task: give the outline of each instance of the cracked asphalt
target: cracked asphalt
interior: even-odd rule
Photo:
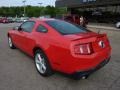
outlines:
[[[8,30],[14,26],[18,25],[16,24],[0,24],[0,90],[120,90],[120,31],[118,31],[112,30],[114,31],[108,30],[101,30],[101,33],[107,33],[111,43],[112,47],[112,56],[111,60],[105,67],[94,73],[87,79],[85,80],[76,80],[78,81],[69,78],[59,73],[55,73],[53,76],[45,78],[40,76],[38,72],[36,70],[33,59],[28,56],[19,50],[17,49],[13,50],[9,49],[7,42],[7,34]],[[98,30],[94,28],[93,32],[94,31],[96,31],[97,33]]]

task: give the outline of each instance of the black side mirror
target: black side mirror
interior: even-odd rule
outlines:
[[[15,26],[17,27],[13,27],[13,30],[18,30],[19,28],[19,26]]]
[[[20,26],[18,29],[18,31],[22,31],[23,30]]]

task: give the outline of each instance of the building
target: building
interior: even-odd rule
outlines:
[[[104,8],[105,6],[105,10],[107,7],[109,11],[110,6],[113,10],[114,8],[111,7],[115,7],[116,11],[119,12],[120,12],[120,0],[56,0],[56,6],[59,7],[67,7],[68,9],[81,8]]]
[[[120,14],[120,0],[56,0],[56,7],[66,7],[68,11],[72,14],[80,14],[82,12],[91,12],[91,14],[95,13],[97,10],[97,14],[104,13],[105,13],[104,16],[105,17],[109,15],[111,15],[108,17],[116,17],[116,13],[117,15],[117,19],[118,17],[118,16],[120,17],[118,14],[119,12]],[[105,12],[109,12],[108,14]],[[88,13],[87,14],[88,16]]]

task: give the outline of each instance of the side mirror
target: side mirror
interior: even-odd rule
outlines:
[[[22,31],[23,30],[20,26],[18,29],[18,31]]]
[[[13,30],[18,30],[19,28],[19,26],[15,26],[17,27],[13,27]]]

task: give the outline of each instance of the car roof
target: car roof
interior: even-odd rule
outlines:
[[[54,20],[58,20],[57,19],[51,18],[39,18],[35,19],[29,19],[36,22],[42,22]]]

